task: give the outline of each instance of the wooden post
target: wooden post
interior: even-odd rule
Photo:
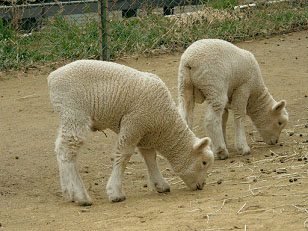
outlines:
[[[100,59],[104,60],[109,61],[110,58],[108,46],[108,0],[98,0],[98,6],[99,26],[99,34],[100,54]]]

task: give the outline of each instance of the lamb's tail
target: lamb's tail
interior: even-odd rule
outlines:
[[[191,67],[188,65],[181,62],[179,67],[178,76],[178,105],[179,111],[183,119],[187,122],[189,127],[191,128],[192,127],[193,119],[193,113],[195,101],[194,98],[194,88],[193,84],[191,80]]]

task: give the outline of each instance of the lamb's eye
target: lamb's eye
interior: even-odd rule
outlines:
[[[280,122],[278,122],[278,125],[281,126],[283,124]]]
[[[208,163],[206,161],[202,161],[203,165],[206,165]]]

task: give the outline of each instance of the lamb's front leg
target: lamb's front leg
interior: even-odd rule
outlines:
[[[109,196],[109,200],[113,202],[120,202],[125,200],[126,199],[124,190],[123,190],[122,186],[122,182],[123,176],[126,166],[129,161],[134,149],[131,149],[126,152],[121,152],[117,150],[114,156],[114,160],[112,172],[107,184],[106,188],[108,196]]]
[[[250,149],[247,143],[246,138],[244,126],[245,119],[246,113],[246,109],[249,92],[247,91],[248,87],[244,85],[242,85],[242,86],[234,91],[232,97],[231,107],[233,108],[234,114],[235,137],[235,147],[239,154],[248,154],[250,153]]]
[[[220,107],[214,107],[216,108],[214,111],[213,105],[209,104],[208,104],[206,109],[205,122],[205,126],[209,136],[212,140],[212,146],[213,152],[217,155],[219,159],[227,159],[229,155],[229,153],[226,147],[222,126],[222,117],[224,109],[224,106]]]
[[[250,154],[250,149],[247,143],[246,138],[244,126],[244,120],[245,116],[237,115],[235,112],[234,117],[235,135],[235,147],[238,153],[241,154],[245,155],[246,154]]]
[[[153,149],[146,149],[138,148],[138,149],[140,153],[143,157],[147,166],[148,172],[148,174],[149,186],[157,191],[161,193],[164,192],[170,192],[170,187],[168,183],[163,177],[158,167],[156,159],[156,151]]]

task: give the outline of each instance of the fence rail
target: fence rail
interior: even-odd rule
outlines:
[[[196,40],[204,38],[220,38],[230,41],[251,39],[258,37],[290,32],[295,30],[308,28],[308,0],[261,1],[243,0],[113,0],[93,0],[39,1],[31,0],[31,3],[19,4],[20,0],[13,4],[9,4],[10,1],[0,1],[0,70],[5,70],[17,68],[26,68],[43,65],[53,65],[58,62],[67,61],[84,58],[91,59],[114,59],[128,55],[157,54],[175,51],[181,51]],[[244,7],[235,7],[239,5],[247,5]]]
[[[99,0],[87,0],[83,1],[62,1],[43,3],[21,4],[17,4],[6,6],[0,6],[0,17],[7,18],[14,18],[14,15],[18,15],[22,18],[49,17],[56,15],[59,11],[63,15],[80,14],[94,12],[98,12],[98,6]],[[160,8],[162,7],[173,8],[177,6],[194,5],[202,4],[206,1],[196,0],[152,0],[138,1],[134,0],[130,1],[125,0],[121,0],[117,1],[108,1],[108,11],[125,10],[135,10],[146,7],[149,8]]]

